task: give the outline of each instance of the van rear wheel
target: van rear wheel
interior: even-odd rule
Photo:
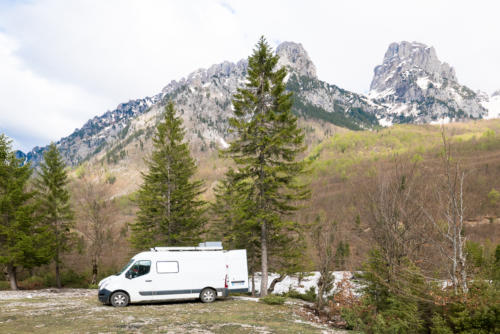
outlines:
[[[123,307],[127,306],[129,302],[129,298],[127,294],[123,292],[119,291],[114,293],[113,293],[110,298],[111,305],[115,307]]]
[[[211,288],[206,288],[202,290],[200,294],[200,298],[203,303],[210,303],[216,300],[217,295],[216,291]]]

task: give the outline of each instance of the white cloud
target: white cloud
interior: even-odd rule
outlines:
[[[180,1],[88,0],[82,1],[40,0],[29,2],[7,2],[0,5],[0,132],[7,131],[25,149],[34,144],[42,145],[68,134],[76,127],[81,127],[86,119],[114,108],[118,103],[156,93],[172,79],[179,79],[196,69],[226,60],[235,61],[248,56],[259,36],[264,35],[272,42],[290,40],[302,43],[315,64],[320,78],[345,88],[360,92],[368,91],[374,67],[381,62],[387,46],[393,41],[414,40],[435,46],[439,57],[456,68],[459,80],[474,89],[482,89],[489,92],[500,88],[500,46],[498,39],[500,5],[495,1],[422,0],[417,2],[356,0],[350,1]],[[29,131],[32,140],[20,139],[23,131]]]
[[[91,95],[80,88],[70,84],[63,84],[43,78],[24,66],[23,63],[13,54],[17,48],[16,43],[0,32],[0,71],[1,75],[0,86],[0,131],[9,130],[7,134],[14,139],[13,145],[17,148],[30,149],[41,139],[47,142],[69,134],[98,110],[102,110],[110,101]]]

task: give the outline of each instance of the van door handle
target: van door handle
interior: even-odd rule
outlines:
[[[145,282],[152,282],[152,280],[145,280]]]

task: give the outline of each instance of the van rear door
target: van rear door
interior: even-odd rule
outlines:
[[[248,292],[248,274],[247,261],[246,250],[231,250],[226,252],[226,260],[228,280],[228,285],[229,293],[244,292]]]

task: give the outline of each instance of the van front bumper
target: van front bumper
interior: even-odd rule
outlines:
[[[111,291],[110,291],[106,289],[102,289],[98,291],[98,297],[99,301],[105,304],[108,304],[110,299]]]

